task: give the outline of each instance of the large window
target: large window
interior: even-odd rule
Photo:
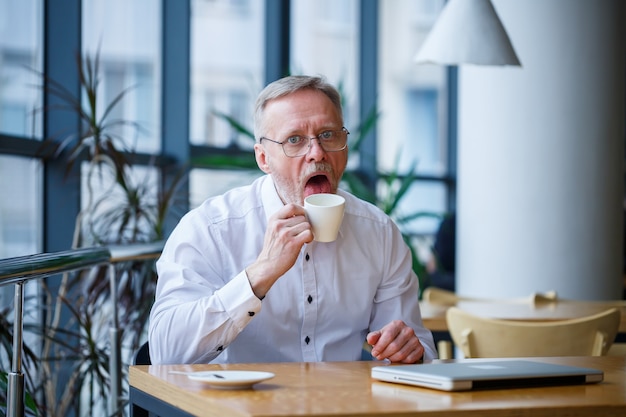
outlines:
[[[292,73],[321,74],[339,87],[343,95],[347,128],[354,129],[367,109],[361,107],[360,77],[367,70],[358,66],[364,51],[377,50],[376,103],[379,113],[376,123],[376,175],[395,173],[405,176],[414,165],[419,178],[398,209],[399,215],[420,211],[443,213],[449,210],[449,188],[454,185],[453,168],[449,167],[450,151],[447,118],[447,72],[443,67],[414,64],[413,58],[444,4],[444,0],[378,0],[377,5],[378,26],[362,28],[362,3],[356,0],[334,1],[291,0],[288,14],[277,27],[266,27],[266,2],[250,0],[190,0],[189,33],[190,78],[187,120],[178,120],[174,123],[188,123],[189,138],[170,138],[166,140],[188,141],[190,152],[192,171],[189,184],[190,205],[194,206],[207,197],[222,192],[226,183],[229,187],[247,183],[262,173],[254,166],[251,138],[234,127],[230,117],[251,133],[254,98],[265,84],[268,52],[289,45],[280,55],[288,57],[288,70]],[[91,57],[100,56],[100,74],[97,104],[100,113],[122,90],[127,92],[108,118],[132,121],[141,127],[123,126],[115,132],[131,150],[142,153],[157,154],[162,150],[161,124],[162,52],[162,1],[84,0],[81,5],[82,51]],[[0,135],[41,138],[41,112],[32,111],[43,107],[36,71],[42,71],[43,2],[39,0],[0,2]],[[424,217],[402,226],[410,233],[428,235],[435,231],[438,220]],[[290,41],[281,45],[269,45],[265,31],[283,33],[287,27]],[[363,45],[362,29],[377,33],[378,45]],[[20,169],[30,170],[23,177],[37,175],[33,164],[18,164]],[[233,169],[233,165],[241,165],[242,158],[249,162],[247,171]],[[205,155],[221,155],[208,163],[202,162]],[[349,169],[364,169],[355,162],[355,155]],[[27,207],[35,218],[39,207]],[[5,214],[1,221],[12,223]],[[272,9],[281,3],[267,3]],[[4,176],[0,181],[7,188]],[[86,193],[83,179],[82,194]]]

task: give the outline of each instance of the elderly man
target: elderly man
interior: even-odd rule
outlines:
[[[269,84],[257,98],[254,126],[257,142],[254,147],[257,165],[266,175],[250,184],[209,199],[183,217],[167,241],[157,265],[158,278],[156,298],[150,317],[149,339],[152,363],[199,363],[348,361],[360,359],[364,341],[371,345],[374,358],[399,363],[414,363],[435,358],[436,354],[431,333],[423,327],[418,302],[418,281],[412,269],[411,254],[395,224],[379,209],[338,188],[348,159],[347,138],[349,133],[344,126],[340,97],[336,89],[319,77],[290,76]],[[346,198],[345,212],[337,240],[324,243],[315,241],[303,207],[304,198],[315,193],[336,193]]]

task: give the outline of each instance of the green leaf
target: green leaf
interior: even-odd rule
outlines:
[[[364,139],[371,130],[374,129],[380,114],[378,111],[376,105],[370,109],[365,118],[354,130],[354,141],[350,143],[350,147],[349,148],[351,151],[358,152],[362,143]]]
[[[236,169],[257,170],[258,167],[254,158],[248,155],[204,155],[206,156],[195,157],[191,159],[191,164],[194,166],[198,166],[207,168],[226,169]]]
[[[220,118],[224,120],[235,130],[246,137],[250,139],[254,142],[255,140],[254,135],[251,129],[249,129],[240,123],[232,117],[216,110],[213,110],[213,113]]]

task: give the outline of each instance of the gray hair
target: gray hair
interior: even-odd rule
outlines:
[[[265,133],[261,131],[263,127],[264,111],[266,106],[269,101],[291,94],[304,89],[310,89],[319,91],[325,94],[331,101],[336,108],[340,117],[343,122],[343,115],[341,101],[341,97],[337,89],[322,77],[316,76],[294,75],[282,78],[271,83],[264,88],[260,93],[256,101],[254,116],[254,134],[257,139]]]

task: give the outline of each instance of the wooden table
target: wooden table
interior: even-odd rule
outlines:
[[[381,363],[368,361],[358,362],[284,363],[214,365],[147,365],[130,367],[130,405],[136,405],[162,416],[255,416],[262,417],[297,416],[423,416],[535,416],[626,416],[626,357],[605,357],[536,358],[532,360],[589,367],[605,370],[604,382],[596,384],[553,387],[487,390],[452,393],[377,381],[370,378],[370,368]],[[217,369],[266,371],[275,373],[275,378],[259,383],[249,390],[231,391],[212,389],[183,375],[169,374],[171,370],[185,371],[218,370]]]
[[[621,310],[621,319],[619,329],[619,333],[626,333],[626,301],[580,301],[566,300],[534,302],[529,301],[483,300],[470,301],[462,300],[453,305],[470,313],[481,316],[491,318],[518,320],[531,320],[544,321],[576,318],[595,314],[615,307]],[[447,332],[446,311],[450,305],[426,302],[420,302],[422,316],[425,327],[432,331],[439,332]]]

